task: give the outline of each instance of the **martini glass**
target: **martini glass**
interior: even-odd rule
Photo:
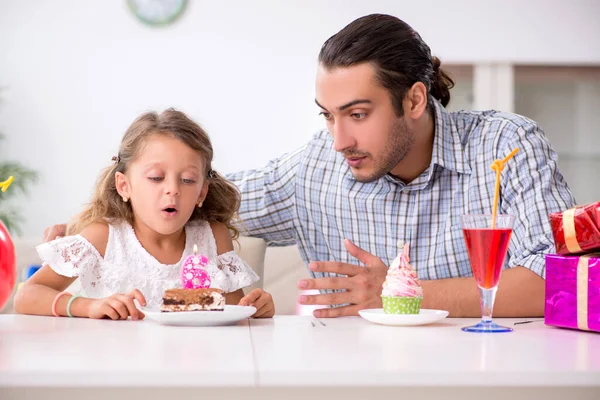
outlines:
[[[494,303],[500,277],[512,232],[514,217],[509,215],[497,215],[494,229],[492,222],[492,214],[488,215],[462,215],[462,226],[472,272],[479,289],[482,313],[482,320],[476,325],[462,328],[463,331],[488,333],[501,332],[509,332],[513,329],[498,325],[492,321],[492,315]]]

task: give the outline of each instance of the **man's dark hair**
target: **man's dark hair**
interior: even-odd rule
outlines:
[[[453,80],[440,68],[441,62],[437,57],[432,57],[430,49],[415,30],[403,21],[390,15],[372,14],[355,20],[325,42],[319,54],[319,63],[329,70],[341,67],[348,67],[363,63],[370,63],[375,69],[376,77],[380,83],[390,94],[395,111],[398,116],[403,116],[402,102],[409,88],[417,82],[422,82],[428,90],[428,105],[431,109],[431,97],[438,99],[444,107],[450,102],[450,90],[454,85]]]

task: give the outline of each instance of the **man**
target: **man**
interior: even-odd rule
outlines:
[[[451,316],[481,317],[479,294],[471,271],[460,222],[462,214],[490,214],[492,210],[495,174],[490,166],[495,159],[504,158],[515,148],[521,149],[507,164],[502,176],[499,212],[516,216],[505,269],[501,277],[494,315],[518,317],[543,316],[544,290],[544,254],[552,252],[553,242],[547,214],[572,207],[574,200],[556,164],[557,157],[541,130],[533,121],[520,116],[492,111],[450,113],[445,110],[453,83],[440,68],[440,62],[411,27],[393,16],[370,15],[356,20],[326,41],[320,52],[316,86],[316,102],[326,121],[327,129],[317,133],[306,146],[271,162],[263,169],[241,172],[228,176],[242,191],[242,235],[261,237],[273,246],[297,244],[313,278],[297,283],[301,289],[319,289],[321,294],[300,296],[303,304],[334,306],[314,311],[317,317],[355,316],[360,309],[381,307],[381,288],[388,266],[398,253],[397,241],[409,242],[411,261],[422,281],[424,293],[423,308],[450,310]]]
[[[317,317],[356,315],[359,309],[381,307],[381,288],[388,266],[398,253],[397,241],[406,241],[411,244],[410,257],[424,288],[423,308],[448,309],[452,316],[481,316],[478,290],[472,276],[459,218],[464,214],[492,214],[495,172],[489,167],[495,159],[504,158],[515,148],[521,149],[507,164],[502,176],[499,211],[516,217],[505,270],[501,277],[495,311],[496,316],[543,316],[545,254],[553,251],[553,241],[547,214],[572,207],[574,200],[556,164],[557,157],[540,128],[532,121],[520,116],[490,111],[449,113],[444,108],[450,98],[449,89],[453,83],[440,68],[440,62],[412,28],[397,18],[385,15],[370,15],[354,21],[328,40],[321,49],[316,84],[316,102],[326,121],[327,129],[317,133],[305,147],[273,161],[264,169],[237,173],[230,176],[242,192],[241,214],[246,235],[262,237],[271,245],[297,244],[314,278],[298,282],[301,289],[320,289],[322,294],[300,297],[300,303],[315,305],[343,305],[315,311]]]

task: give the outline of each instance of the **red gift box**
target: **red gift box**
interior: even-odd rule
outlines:
[[[576,254],[600,250],[600,202],[594,203],[576,207],[559,213],[551,213],[549,217],[553,233],[556,249],[556,253],[563,255]]]

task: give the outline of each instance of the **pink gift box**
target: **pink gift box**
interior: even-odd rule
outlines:
[[[546,281],[545,304],[545,324],[560,327],[600,332],[600,254],[589,254],[591,255],[577,256],[546,255]]]

